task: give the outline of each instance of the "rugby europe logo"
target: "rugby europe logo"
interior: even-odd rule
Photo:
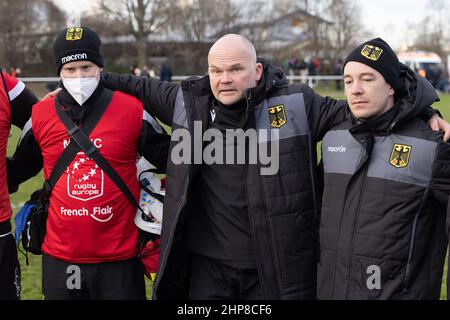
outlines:
[[[114,216],[114,210],[113,206],[107,205],[90,206],[89,202],[104,195],[104,189],[105,179],[103,170],[96,164],[94,160],[85,155],[81,150],[77,154],[72,163],[67,167],[66,172],[67,195],[71,198],[87,203],[80,208],[74,209],[60,207],[60,214],[64,216],[77,217],[89,216],[99,222],[108,222]],[[94,145],[100,150],[104,143],[100,137],[95,139],[91,139]],[[63,140],[63,147],[65,148],[70,144],[70,140]]]

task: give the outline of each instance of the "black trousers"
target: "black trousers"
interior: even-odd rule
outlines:
[[[21,288],[20,279],[20,266],[18,260],[17,249],[14,237],[11,233],[11,225],[9,221],[0,223],[0,300],[19,300]]]
[[[192,277],[191,284],[190,299],[195,300],[259,300],[264,299],[257,270],[253,269],[237,268],[226,265],[214,259],[202,255],[192,254]]]
[[[43,292],[46,300],[145,300],[146,298],[143,266],[138,258],[120,261],[92,264],[76,264],[65,262],[44,254],[42,258],[42,282]]]

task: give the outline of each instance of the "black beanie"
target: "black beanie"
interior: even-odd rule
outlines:
[[[387,83],[389,83],[397,94],[401,90],[400,73],[400,64],[396,54],[386,42],[380,38],[375,38],[362,44],[353,50],[348,56],[345,61],[344,66],[351,61],[359,62],[368,66],[378,71],[383,76]]]
[[[98,35],[92,30],[87,27],[71,27],[63,30],[56,38],[53,45],[53,52],[58,76],[61,69],[64,64],[75,61],[91,61],[100,67],[104,66],[103,61],[103,57],[101,54],[100,49],[101,41]]]

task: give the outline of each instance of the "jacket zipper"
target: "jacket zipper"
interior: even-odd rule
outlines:
[[[424,193],[421,203],[420,207],[419,208],[415,214],[411,233],[410,248],[409,247],[408,259],[406,263],[406,265],[404,277],[403,282],[404,286],[403,290],[407,291],[408,289],[409,283],[409,279],[411,275],[411,262],[414,249],[415,236],[417,227],[417,223],[419,215],[423,208],[425,201],[425,200],[428,196],[429,192],[429,186],[428,186]]]
[[[258,251],[258,246],[254,243],[258,243],[255,238],[255,233],[254,235],[252,231],[254,227],[252,221],[250,211],[249,212],[249,219],[250,229],[251,233],[252,245],[254,249],[255,259],[256,266],[260,282],[261,289],[264,296],[265,296],[266,290],[265,286],[265,282],[261,280],[261,276],[260,274],[261,270],[261,266],[258,257],[259,256]],[[247,209],[249,204],[247,178],[248,176],[248,159],[246,159],[245,164],[245,190],[247,202]],[[246,92],[246,102],[247,106],[246,113],[246,124],[248,120],[250,115],[251,92]],[[252,123],[252,127],[256,128],[254,121],[254,117],[251,118]],[[246,155],[248,156],[249,149],[247,144],[246,147]],[[263,191],[262,186],[261,187],[261,191]],[[259,170],[259,165],[258,168]],[[264,200],[264,195],[263,198]]]
[[[335,294],[336,282],[336,278],[337,268],[338,260],[337,262],[338,257],[339,245],[339,240],[342,228],[343,220],[344,220],[345,200],[347,197],[348,190],[350,183],[350,181],[348,185],[347,184],[347,189],[344,196],[344,201],[341,212],[341,216],[339,228],[338,233],[337,244],[337,248],[335,254],[335,260],[333,278],[332,282],[333,284],[332,296],[333,298]],[[365,151],[365,149],[364,148],[360,155],[358,160],[358,164],[360,164],[363,155]],[[359,170],[356,170],[355,172],[355,173]]]
[[[176,227],[177,227],[180,214],[186,202],[187,190],[190,183],[190,177],[192,173],[192,168],[193,164],[191,164],[190,167],[185,184],[183,192],[183,197],[181,202],[177,210],[177,211],[173,225],[172,225],[169,233],[170,237],[167,243],[166,249],[162,258],[160,256],[160,260],[164,263],[159,267],[158,274],[163,274],[167,261],[168,255],[171,250],[168,250],[171,248],[173,240]],[[152,294],[156,300],[157,298],[157,294],[153,294],[157,292],[157,291],[161,277],[157,277],[154,286]],[[188,96],[190,100],[192,106],[192,96],[189,94]],[[186,111],[186,118],[187,116],[187,109]],[[159,245],[162,246],[162,243]]]
[[[313,146],[317,145],[313,143],[312,134],[310,131],[309,136],[309,149],[310,157],[309,162],[310,170],[311,174],[310,175],[312,183],[312,189],[314,205],[314,212],[315,222],[314,220],[315,225],[314,226],[320,227],[320,221],[318,211],[318,203],[316,186],[317,178],[315,173],[316,171],[314,167],[315,163],[314,165],[313,159],[317,160],[317,156],[313,156],[317,152],[316,149],[317,148],[313,148]],[[319,253],[318,261],[320,258],[320,240],[318,244],[319,250],[318,255]]]
[[[172,225],[170,232],[170,237],[167,244],[166,249],[162,258],[162,261],[164,261],[163,265],[161,265],[158,271],[159,274],[163,274],[167,261],[168,254],[172,245],[175,229],[178,223],[180,213],[186,202],[186,195],[188,186],[190,182],[189,176],[188,176],[183,193],[183,197],[179,207],[178,207],[175,220],[173,220],[177,222]],[[158,286],[159,288],[160,277],[157,277],[158,281],[156,282],[155,283],[154,287],[153,292],[157,292]],[[155,299],[157,299],[157,295],[154,295]]]
[[[351,241],[349,253],[349,270],[347,279],[348,281],[346,298],[347,300],[350,292],[351,282],[352,281],[350,281],[352,273],[353,262],[352,255],[353,257],[354,244],[357,228],[358,219],[361,207],[361,202],[363,191],[364,190],[367,177],[368,168],[365,168],[364,171],[362,186],[360,190],[360,193],[358,199],[358,204],[356,214],[354,219],[354,223],[352,236]]]

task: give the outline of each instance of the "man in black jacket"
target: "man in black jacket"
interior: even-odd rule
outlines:
[[[399,62],[395,54],[386,42],[378,38],[364,43],[351,52],[344,64],[344,79],[345,91],[352,115],[348,120],[329,131],[323,139],[322,151],[324,168],[324,190],[322,202],[320,233],[321,253],[318,271],[318,299],[439,299],[447,241],[445,227],[446,211],[450,189],[450,145],[442,142],[442,135],[432,130],[417,115],[439,98],[430,83]]]
[[[346,102],[316,95],[307,85],[289,85],[282,72],[267,61],[257,61],[254,47],[246,38],[230,34],[221,38],[212,46],[208,58],[208,77],[187,79],[178,85],[147,78],[106,74],[103,79],[106,86],[115,90],[122,90],[143,100],[151,113],[173,129],[168,166],[160,263],[153,294],[154,299],[299,299],[314,299],[316,295],[316,270],[319,244],[317,231],[319,194],[316,185],[316,142],[321,140],[326,131],[346,119]],[[222,164],[218,161],[197,161],[213,144],[222,145],[226,151],[244,150],[248,161],[255,146],[260,150],[267,146],[278,145],[273,159],[279,169],[266,175],[261,173],[266,169],[261,158],[256,162],[247,161]],[[240,143],[223,137],[227,131],[241,132],[241,136],[256,129],[266,131],[267,135],[258,135],[254,143]],[[181,136],[191,138],[187,143],[195,152],[183,152],[184,161],[180,161],[178,140]],[[209,138],[196,137],[206,130]]]

